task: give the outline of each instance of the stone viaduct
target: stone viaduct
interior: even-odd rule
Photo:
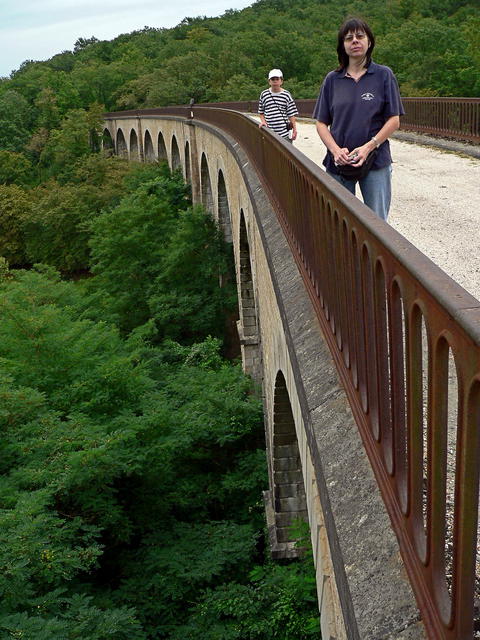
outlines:
[[[290,558],[297,553],[288,525],[298,517],[309,520],[323,639],[414,640],[429,637],[464,637],[428,633],[408,576],[398,541],[374,473],[332,353],[304,278],[285,235],[285,229],[276,212],[276,195],[258,173],[256,162],[229,130],[198,117],[197,111],[155,113],[151,111],[106,114],[104,140],[119,155],[142,161],[167,160],[172,169],[180,169],[191,184],[194,202],[201,202],[217,220],[234,251],[239,305],[238,327],[244,368],[261,386],[263,392],[270,488],[264,494],[273,557]],[[319,170],[316,179],[322,181],[322,204],[331,210],[359,206],[371,227],[377,224],[361,204],[355,205]],[[299,153],[267,132],[260,133],[251,121],[242,124],[250,137],[262,136],[263,144],[276,149],[286,157]]]

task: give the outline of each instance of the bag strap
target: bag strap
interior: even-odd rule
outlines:
[[[275,107],[280,114],[282,118],[286,118],[285,121],[285,122],[288,127],[289,122],[288,115],[287,113],[283,114],[274,99],[270,90],[266,90],[268,91],[268,95],[270,98]]]

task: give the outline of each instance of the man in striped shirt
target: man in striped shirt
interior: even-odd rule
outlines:
[[[283,138],[292,142],[296,139],[297,135],[296,121],[295,116],[299,113],[290,92],[282,88],[283,80],[283,75],[281,69],[273,69],[269,72],[268,79],[270,88],[262,91],[259,100],[258,112],[260,116],[260,127],[265,126],[271,129]]]

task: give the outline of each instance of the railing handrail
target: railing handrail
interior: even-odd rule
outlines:
[[[480,98],[472,97],[401,97],[406,113],[401,119],[402,128],[471,142],[480,143]],[[199,106],[231,109],[246,112],[256,112],[258,107],[258,100],[247,101],[208,103]],[[312,99],[296,99],[300,117],[311,118],[316,100]]]
[[[478,528],[478,492],[480,469],[480,302],[462,288],[402,236],[373,213],[300,152],[238,111],[198,106],[164,108],[106,114],[106,119],[176,116],[220,128],[241,143],[270,197],[310,294],[343,383],[400,544],[401,551],[429,637],[438,640],[471,640],[473,632],[475,569]],[[449,402],[457,410],[456,426],[448,419]],[[453,554],[450,558],[444,546],[447,535],[454,543]],[[453,431],[455,435],[455,461],[448,460]],[[456,387],[456,402],[448,397],[454,380]],[[453,535],[448,534],[448,513],[453,521]],[[448,498],[452,476],[456,493]],[[447,513],[447,499],[453,500],[453,509]],[[447,581],[447,564],[451,565],[451,581]]]

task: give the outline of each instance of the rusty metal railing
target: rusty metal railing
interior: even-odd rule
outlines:
[[[442,98],[410,97],[412,98],[401,98],[407,114],[402,118],[402,127],[441,136],[452,137],[475,142],[480,142],[480,98]]]
[[[464,98],[416,97],[402,97],[402,102],[406,113],[401,119],[401,128],[446,137],[480,143],[480,98]],[[301,115],[305,117],[311,117],[315,104],[315,100],[296,100],[297,106]]]
[[[401,119],[401,128],[405,129],[473,142],[480,143],[480,98],[404,97],[402,100],[406,113]],[[258,106],[258,101],[238,101],[236,102],[210,103],[200,106],[207,106],[256,113]],[[312,99],[297,99],[296,103],[301,117],[311,118],[313,113],[316,100]]]
[[[256,125],[253,119],[231,110],[194,107],[194,119],[218,127],[239,142],[249,157],[273,203],[312,300],[335,361],[394,528],[428,636],[433,640],[471,640],[473,635],[478,523],[480,456],[480,302],[465,291],[404,238],[288,143]],[[191,109],[178,107],[117,114],[154,116],[169,115],[189,118]]]

